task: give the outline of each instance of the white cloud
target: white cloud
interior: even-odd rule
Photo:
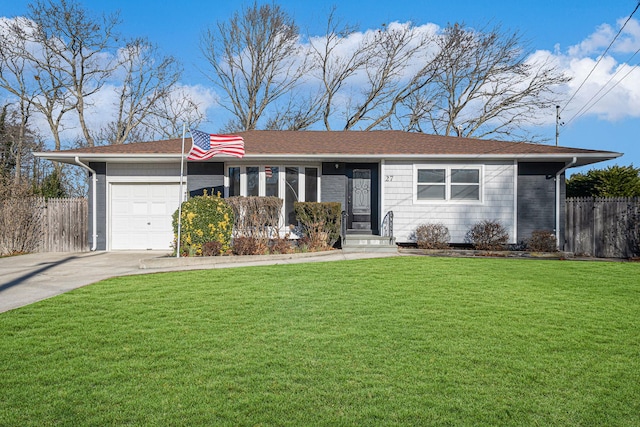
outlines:
[[[597,116],[600,120],[617,121],[627,118],[640,118],[640,69],[633,64],[638,61],[629,61],[640,48],[640,23],[634,19],[629,20],[618,38],[605,57],[600,58],[627,19],[618,20],[616,29],[607,24],[600,25],[595,32],[576,45],[569,47],[564,54],[557,48],[554,55],[559,66],[572,80],[565,87],[565,103],[572,97],[563,114],[564,121],[571,121],[583,116]]]
[[[176,89],[176,93],[183,93],[190,97],[192,101],[196,103],[201,111],[206,111],[219,105],[219,96],[212,88],[204,86],[200,84],[194,85],[184,85],[180,84]]]
[[[614,44],[613,47],[614,52],[623,54],[627,54],[635,52],[640,48],[640,21],[633,19],[629,20],[625,25],[626,18],[618,20],[618,27],[625,26],[620,35]]]
[[[604,23],[597,27],[595,31],[581,42],[569,48],[567,54],[572,57],[580,57],[600,55],[611,45],[610,50],[607,54],[629,54],[637,51],[640,47],[640,22],[635,19],[622,18],[617,21],[614,27],[608,23]],[[616,41],[611,44],[615,37]]]
[[[581,57],[601,53],[611,42],[615,34],[615,32],[609,24],[601,24],[596,30],[596,31],[580,43],[569,48],[568,55],[572,57]]]

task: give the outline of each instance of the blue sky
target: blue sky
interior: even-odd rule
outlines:
[[[410,21],[417,25],[432,23],[442,27],[454,22],[463,22],[475,28],[489,24],[501,24],[503,28],[520,31],[532,51],[546,51],[557,57],[569,73],[575,76],[567,100],[593,67],[627,18],[638,4],[637,0],[617,0],[613,2],[598,0],[489,1],[373,0],[366,2],[350,0],[330,1],[278,0],[279,4],[292,16],[304,32],[313,35],[321,34],[327,13],[333,5],[337,6],[336,12],[344,21],[357,25],[361,32],[393,21],[404,22]],[[640,166],[640,68],[636,68],[613,90],[584,115],[571,120],[577,111],[606,83],[619,67],[635,66],[640,63],[640,54],[631,57],[640,47],[640,10],[630,21],[619,39],[562,115],[566,125],[561,128],[560,145],[623,152],[624,156],[612,162],[596,165],[602,167],[612,164]],[[119,11],[123,22],[120,29],[124,36],[145,36],[159,45],[164,52],[175,56],[182,61],[185,69],[183,84],[210,86],[201,70],[208,68],[199,50],[199,37],[204,30],[218,21],[225,21],[246,2],[211,0],[183,0],[179,2],[167,2],[124,0],[80,0],[88,9],[95,13]],[[24,0],[0,0],[0,16],[13,17],[24,14],[28,2]],[[555,106],[550,106],[548,125],[535,129],[553,144],[555,133]],[[214,131],[223,124],[216,121],[217,108],[209,108],[210,131]],[[613,82],[626,74],[626,69]]]

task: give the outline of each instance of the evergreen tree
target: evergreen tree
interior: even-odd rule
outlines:
[[[604,169],[593,169],[584,174],[580,173],[572,175],[567,181],[567,197],[640,197],[640,168],[634,168],[633,165],[625,166],[614,165]]]

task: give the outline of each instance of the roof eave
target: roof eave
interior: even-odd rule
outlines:
[[[346,160],[350,161],[363,160],[409,160],[413,161],[420,160],[503,160],[542,161],[559,161],[566,162],[575,157],[579,160],[575,166],[582,166],[621,157],[623,153],[609,152],[592,152],[584,153],[568,152],[560,153],[485,154],[355,154],[332,153],[312,154],[248,154],[241,160],[234,157],[223,156],[209,160],[212,162],[217,161],[236,162],[240,161],[281,160],[285,158],[291,161],[327,161]],[[48,160],[71,164],[75,164],[75,157],[79,158],[86,162],[119,162],[124,163],[147,162],[161,162],[166,163],[179,162],[181,155],[171,153],[145,153],[131,154],[95,153],[33,152],[34,156]]]
[[[34,156],[42,159],[64,163],[75,164],[75,158],[77,157],[83,161],[88,162],[109,162],[134,163],[142,161],[166,162],[170,163],[179,161],[181,156],[179,154],[167,153],[139,154],[115,154],[93,153],[83,153],[79,152],[75,153],[61,152],[33,152]]]

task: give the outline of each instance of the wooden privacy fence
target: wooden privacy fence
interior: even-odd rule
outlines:
[[[85,198],[63,199],[52,199],[46,200],[40,197],[15,197],[0,201],[0,255],[4,255],[37,252],[80,252],[88,250],[87,234],[88,226],[88,204]]]
[[[49,199],[44,203],[42,239],[39,252],[81,252],[89,250],[87,238],[88,228],[88,206],[87,199],[83,198],[63,198],[59,199]]]
[[[580,255],[610,258],[627,258],[640,256],[640,198],[567,198],[566,206],[565,250]]]

